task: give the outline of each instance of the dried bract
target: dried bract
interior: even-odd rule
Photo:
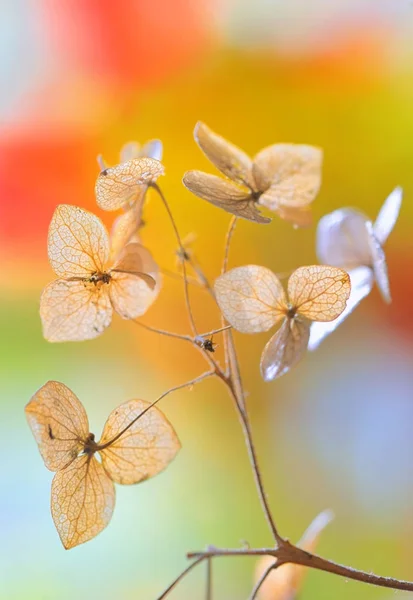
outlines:
[[[295,564],[286,564],[280,566],[269,574],[260,589],[257,598],[260,600],[296,600],[301,589],[306,568]],[[324,511],[317,516],[305,532],[297,545],[308,552],[314,553],[318,544],[319,539],[322,532],[331,521],[333,517],[331,511]],[[264,556],[258,561],[255,571],[255,580],[257,583],[270,566],[275,563],[276,559],[269,556]]]
[[[135,202],[139,193],[144,193],[149,185],[157,180],[158,177],[164,173],[164,167],[159,161],[151,158],[135,158],[106,169],[99,174],[95,186],[95,193],[98,206],[104,210],[112,211],[121,209]]]
[[[170,463],[180,449],[180,443],[173,428],[161,411],[143,400],[132,400],[121,405],[111,413],[105,425],[101,440],[96,443],[94,435],[90,433],[87,415],[81,403],[69,388],[59,382],[49,381],[32,397],[25,410],[28,421],[46,466],[56,473],[52,482],[51,501],[52,517],[64,547],[68,549],[90,540],[107,526],[113,513],[115,502],[115,489],[113,483],[130,484],[137,483],[158,474]],[[102,463],[96,459],[95,453],[100,453]]]
[[[329,322],[336,318],[343,312],[350,294],[350,280],[348,274],[341,269],[327,266],[311,266],[299,268],[290,276],[286,294],[278,277],[271,270],[260,266],[250,265],[232,269],[217,279],[215,283],[215,291],[218,303],[225,318],[234,328],[244,333],[255,333],[267,331],[282,320],[281,326],[265,346],[261,359],[261,373],[265,381],[270,381],[289,371],[301,358],[306,350],[309,338],[310,325],[311,321]]]
[[[323,217],[318,224],[317,233],[317,252],[320,262],[344,268],[349,272],[352,285],[352,291],[346,310],[334,321],[326,325],[318,324],[312,325],[309,345],[309,349],[314,350],[328,334],[332,332],[354,309],[364,297],[369,294],[375,281],[385,302],[390,303],[391,297],[386,259],[383,247],[398,218],[402,200],[402,189],[397,187],[388,197],[384,203],[375,222],[370,221],[362,212],[349,208],[339,209]]]
[[[56,208],[49,228],[48,245],[49,259],[52,267],[59,278],[46,287],[41,295],[40,310],[44,337],[50,342],[80,341],[97,337],[110,325],[114,309],[122,318],[133,319],[145,313],[156,297],[159,290],[158,270],[148,250],[139,244],[133,243],[127,244],[119,254],[114,262],[109,262],[110,248],[109,236],[102,222],[93,214],[80,208],[68,205],[61,205]]]
[[[318,148],[306,145],[284,144],[277,144],[264,149],[252,159],[241,150],[212,131],[200,121],[195,128],[194,134],[196,142],[207,157],[228,180],[198,171],[189,171],[184,176],[183,183],[191,192],[234,215],[259,223],[267,223],[271,220],[261,215],[258,208],[263,206],[278,214],[281,218],[289,221],[298,226],[307,226],[312,223],[309,206],[318,193],[321,183],[322,151]]]

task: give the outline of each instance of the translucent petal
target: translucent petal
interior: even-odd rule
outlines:
[[[141,157],[141,145],[135,141],[131,141],[124,144],[121,149],[120,154],[120,163],[123,163],[133,159]]]
[[[114,309],[123,319],[133,319],[145,313],[156,298],[160,289],[160,281],[158,268],[149,251],[140,244],[132,243],[127,245],[121,254],[119,260],[110,272],[112,277],[110,284],[110,298]]]
[[[234,183],[216,176],[197,171],[189,171],[184,175],[183,182],[186,188],[197,196],[204,199],[218,207],[223,209],[228,212],[242,218],[259,223],[269,223],[271,219],[262,216],[256,207],[255,201],[251,198],[251,194],[245,188],[243,189]]]
[[[372,259],[373,269],[376,283],[383,299],[387,303],[391,303],[391,297],[387,265],[385,254],[383,249],[373,232],[373,226],[370,221],[366,224],[370,237],[370,243]]]
[[[104,468],[113,481],[122,484],[133,484],[152,477],[162,471],[173,460],[180,448],[180,443],[173,428],[162,412],[155,407],[149,409],[124,433],[112,443],[109,442],[117,436],[137,417],[151,405],[143,400],[132,400],[123,404],[114,410],[107,419],[99,446],[111,443],[108,447],[100,451]]]
[[[298,565],[286,564],[271,572],[261,587],[257,599],[262,600],[298,600],[298,595],[302,586],[303,578],[306,572],[306,568]],[[331,511],[324,511],[315,518],[298,543],[298,546],[307,551],[313,553],[318,545],[319,538],[323,530],[331,521],[333,517]],[[264,573],[276,560],[269,556],[264,556],[258,561],[255,573],[255,580],[258,581]]]
[[[349,275],[341,269],[320,265],[301,267],[292,274],[288,282],[288,293],[291,304],[299,314],[313,321],[331,321],[337,318],[344,310],[351,291],[351,287]]]
[[[264,267],[252,265],[235,268],[220,276],[216,281],[214,287],[218,304],[226,320],[236,329],[244,333],[254,333],[267,331],[282,318],[287,309],[285,293],[277,276],[268,269]]]
[[[237,147],[215,133],[202,122],[198,122],[194,131],[194,136],[196,141],[201,149],[210,161],[225,175],[230,179],[248,187],[254,190],[254,180],[252,176],[252,162],[249,156]]]
[[[125,162],[132,159],[145,157],[152,158],[156,160],[161,161],[162,157],[163,149],[161,140],[156,139],[147,141],[142,147],[138,142],[134,141],[129,142],[124,145],[121,150],[120,155],[120,163]]]
[[[351,292],[345,308],[341,315],[332,321],[328,322],[313,322],[311,325],[308,349],[311,351],[317,349],[321,342],[341,324],[367,295],[371,292],[374,278],[372,269],[369,267],[359,267],[349,272],[351,287]]]
[[[344,268],[348,270],[356,268],[360,266],[371,266],[372,262],[369,236],[366,225],[368,219],[360,212],[356,210],[348,208],[349,209],[339,209],[323,217],[319,222],[317,229],[317,243],[316,241],[318,259],[322,263]]]
[[[281,376],[286,373],[299,362],[306,351],[309,337],[309,324],[297,318],[295,319],[286,319],[278,330],[272,337],[266,345],[262,354],[260,366],[262,376],[265,381],[271,381]]]
[[[373,227],[374,234],[379,243],[383,246],[394,227],[399,215],[402,201],[403,191],[401,187],[396,187],[388,197],[381,208]]]
[[[163,152],[163,145],[160,139],[153,139],[145,143],[141,150],[141,157],[148,157],[160,161],[162,160]]]
[[[99,462],[91,455],[83,454],[77,458],[66,468],[56,473],[52,482],[51,503],[52,516],[58,533],[65,548],[69,549],[92,539],[106,527],[111,519],[115,503],[115,491],[113,483],[108,476]]]
[[[319,191],[321,184],[322,152],[319,148],[304,145],[278,144],[260,151],[254,159],[253,173],[258,189],[263,192],[259,199],[259,204],[265,206],[269,209],[277,212],[281,209],[302,208],[309,205],[315,198]]]
[[[277,213],[280,218],[291,223],[297,227],[310,227],[312,224],[312,213],[310,207],[305,207],[299,208],[277,207]]]
[[[321,172],[323,157],[323,153],[321,149],[317,147],[307,145],[291,144],[276,144],[267,147],[260,151],[253,159],[253,173],[256,185],[258,190],[264,192],[273,184],[277,184],[290,179],[296,176],[305,175],[311,175],[318,178],[318,186],[321,182]]]
[[[35,393],[25,408],[26,417],[47,468],[54,471],[64,468],[73,461],[84,447],[84,443],[89,434],[89,428],[88,419],[83,406],[73,392],[63,384],[55,381],[49,381]]]
[[[110,325],[112,317],[112,308],[109,297],[107,284],[100,284],[96,285],[78,280],[74,281],[59,279],[47,285],[43,291],[40,302],[40,315],[45,339],[52,342],[81,341],[96,338]]]
[[[115,219],[111,232],[111,245],[110,262],[114,262],[128,243],[138,241],[136,237],[141,224],[141,217],[142,204],[135,202],[132,207]]]
[[[51,265],[57,275],[61,277],[81,276],[86,277],[97,271],[101,273],[109,255],[109,240],[107,231],[100,219],[91,213],[75,206],[67,205],[59,205],[56,209],[49,227],[48,240],[48,254]]]
[[[122,273],[117,273],[113,275],[110,290],[110,297],[114,309],[123,319],[134,319],[144,314],[152,304],[156,298],[159,292],[159,288],[153,278],[145,275],[142,276],[130,275]],[[151,282],[152,288],[147,284]]]
[[[137,158],[125,162],[105,170],[100,173],[97,179],[95,187],[95,192],[98,206],[105,210],[117,210],[121,208],[126,204],[139,192],[140,188],[156,181],[157,178],[164,173],[164,166],[158,161],[151,158]]]

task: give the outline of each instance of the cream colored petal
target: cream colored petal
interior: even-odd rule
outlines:
[[[214,287],[218,304],[226,320],[236,329],[244,333],[254,333],[267,331],[280,320],[287,309],[285,293],[277,276],[268,269],[260,266],[250,265],[235,268],[220,276],[216,281]]]
[[[373,227],[374,234],[379,243],[383,246],[394,227],[397,221],[401,207],[403,192],[402,187],[396,187],[388,197],[381,208]]]
[[[314,200],[321,186],[321,175],[323,154],[321,149],[309,145],[277,144],[266,148],[256,155],[253,166],[253,172],[258,190],[265,193],[259,199],[260,204],[272,210],[277,211],[281,208],[298,208],[306,206]]]
[[[43,291],[40,302],[40,315],[45,339],[51,342],[81,341],[96,338],[110,325],[112,317],[112,307],[109,297],[107,284],[100,284],[96,285],[79,281],[73,281],[58,279],[47,286]]]
[[[331,321],[337,318],[344,310],[351,291],[350,279],[348,273],[339,268],[319,265],[298,268],[290,277],[288,283],[288,292],[290,303],[297,313],[313,321]]]
[[[132,207],[115,219],[111,232],[111,244],[110,263],[114,263],[118,258],[120,254],[127,244],[138,241],[139,238],[138,233],[141,223],[141,207],[137,202]]]
[[[125,319],[134,319],[144,314],[154,302],[159,292],[159,287],[153,277],[146,274],[139,275],[131,275],[123,273],[114,273],[110,285],[110,298],[114,309],[118,315]]]
[[[59,205],[56,209],[49,227],[48,240],[48,253],[50,264],[59,277],[83,277],[88,276],[97,271],[102,271],[109,255],[109,240],[107,231],[100,219],[91,213],[75,206],[67,205]]]
[[[115,503],[115,492],[114,485],[99,462],[94,457],[84,454],[75,459],[68,467],[56,473],[52,483],[51,502],[52,517],[64,547],[70,549],[93,538],[107,526],[112,516]]]
[[[358,267],[358,268],[348,272],[350,278],[351,286],[351,292],[344,311],[335,320],[328,322],[312,322],[310,330],[310,337],[308,347],[310,351],[317,349],[321,342],[341,324],[367,295],[370,293],[373,285],[374,278],[372,269],[369,267]]]
[[[141,190],[142,186],[146,186],[156,181],[158,177],[164,173],[164,166],[158,161],[151,158],[136,158],[106,169],[100,173],[97,179],[95,187],[95,191],[97,203],[100,208],[111,211],[120,209],[132,199]]]
[[[237,147],[215,133],[202,122],[198,122],[195,128],[194,133],[195,140],[208,159],[226,176],[230,179],[240,184],[247,186],[251,189],[255,189],[252,173],[252,162],[249,156]]]
[[[307,207],[296,208],[282,207],[278,207],[276,212],[280,218],[291,223],[297,227],[310,227],[313,221],[311,209],[308,205]]]
[[[75,459],[83,448],[89,433],[89,427],[87,415],[83,406],[74,393],[63,384],[55,381],[49,381],[35,393],[25,408],[26,417],[47,468],[53,471],[59,470],[65,467]]]
[[[350,208],[337,210],[325,216],[319,221],[317,229],[317,254],[318,258],[321,263],[339,267],[349,270],[362,266],[371,266],[372,262],[371,251],[369,236],[366,225],[368,221],[367,217],[360,212]]]
[[[177,436],[172,426],[161,411],[155,407],[150,408],[150,403],[140,400],[131,400],[116,408],[109,416],[105,426],[99,446],[110,444],[107,448],[100,451],[103,466],[113,481],[122,484],[133,484],[157,475],[172,461],[181,447]],[[129,427],[119,438],[115,438],[129,426]]]
[[[152,256],[151,252],[141,244],[133,242],[126,245],[120,253],[116,262],[112,267],[110,271],[118,271],[133,274],[149,273],[158,271],[158,267]]]
[[[366,226],[368,230],[370,238],[370,243],[373,269],[375,280],[381,295],[384,301],[389,304],[392,300],[391,297],[386,257],[383,248],[375,236],[373,230],[373,226],[371,222],[367,222]]]
[[[266,345],[262,354],[260,366],[262,378],[266,381],[271,381],[285,374],[300,361],[306,351],[309,337],[309,323],[297,319],[285,319],[279,330],[275,333]]]
[[[110,285],[110,295],[113,307],[122,318],[133,319],[145,313],[158,296],[162,282],[158,267],[149,250],[137,243],[131,243],[126,246],[120,255],[118,261],[111,271],[112,279]]]
[[[262,216],[256,207],[255,201],[251,198],[251,194],[245,188],[243,189],[234,183],[216,176],[197,171],[189,171],[184,175],[183,182],[186,188],[197,196],[226,211],[239,217],[255,222],[264,224],[269,223],[271,219]]]

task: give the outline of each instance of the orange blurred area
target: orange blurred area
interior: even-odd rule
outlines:
[[[211,283],[220,273],[229,215],[188,192],[181,179],[190,168],[217,174],[193,140],[193,129],[198,119],[251,155],[276,142],[305,143],[324,148],[322,189],[313,205],[314,225],[307,229],[296,229],[275,215],[269,226],[239,220],[231,246],[229,267],[256,263],[286,275],[301,266],[315,264],[316,223],[324,214],[345,206],[357,207],[374,220],[387,195],[399,184],[405,192],[400,217],[386,245],[393,304],[386,306],[375,289],[330,339],[277,382],[264,383],[259,376],[259,357],[270,335],[236,335],[252,424],[268,495],[283,534],[296,540],[314,516],[327,507],[333,509],[337,518],[323,534],[317,553],[385,575],[413,578],[411,520],[413,493],[412,446],[413,322],[411,312],[413,253],[413,216],[412,5],[407,2],[334,1],[238,0],[70,0],[33,2],[5,0],[0,11],[0,249],[2,258],[0,418],[3,452],[5,491],[0,500],[0,529],[3,541],[0,557],[0,597],[18,599],[129,598],[155,599],[185,565],[185,553],[210,545],[271,544],[256,494],[240,428],[220,382],[203,382],[192,391],[172,393],[161,405],[182,439],[182,451],[164,474],[139,486],[117,486],[117,506],[112,524],[95,540],[68,553],[62,550],[49,514],[50,480],[23,417],[24,404],[49,378],[64,382],[83,400],[96,435],[113,407],[131,398],[154,399],[164,391],[196,376],[208,367],[203,357],[184,341],[159,336],[117,316],[102,337],[84,343],[50,344],[43,339],[38,310],[41,291],[55,277],[47,258],[47,230],[58,204],[72,204],[93,211],[109,229],[119,213],[99,210],[94,193],[100,153],[109,165],[117,164],[123,143],[158,138],[163,141],[165,174],[159,181],[182,237],[192,239],[191,250]],[[154,190],[149,190],[141,238],[163,271],[163,291],[141,321],[154,327],[185,334],[190,332],[174,233],[165,210]],[[214,565],[214,600],[246,599],[253,586],[254,564],[235,560]],[[310,571],[302,595],[313,600],[391,598],[379,591]],[[220,316],[211,296],[197,284],[189,287],[199,333],[220,327]],[[170,597],[184,600],[204,597],[204,572],[198,571]],[[215,358],[223,362],[223,339],[217,334]]]

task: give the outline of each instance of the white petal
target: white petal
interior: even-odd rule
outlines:
[[[360,266],[369,266],[372,264],[369,234],[366,227],[368,220],[361,212],[353,209],[346,208],[337,210],[323,217],[319,222],[317,229],[316,249],[320,264],[321,263],[343,268],[347,270],[353,269]]]
[[[402,200],[403,192],[402,187],[396,187],[387,198],[381,208],[373,227],[374,234],[381,245],[384,245],[398,218]]]
[[[370,237],[370,244],[372,256],[372,262],[374,274],[377,286],[383,299],[387,304],[391,303],[391,298],[388,273],[386,258],[384,251],[380,243],[375,236],[373,230],[373,226],[370,221],[367,225]]]

